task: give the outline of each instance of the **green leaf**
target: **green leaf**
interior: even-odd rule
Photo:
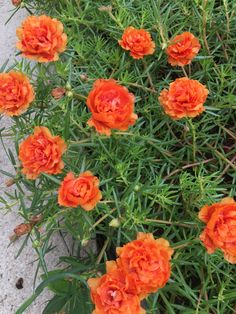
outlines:
[[[67,109],[65,117],[64,127],[63,132],[63,136],[66,142],[69,139],[70,135],[70,120],[71,108],[73,105],[73,100],[72,98],[72,103],[68,102],[67,107]]]
[[[69,278],[73,278],[79,281],[85,285],[87,288],[87,284],[85,280],[80,276],[76,274],[69,272],[63,272],[65,273],[56,274],[52,276],[51,276],[42,282],[36,289],[34,294],[25,302],[24,302],[16,312],[15,314],[22,314],[33,302],[43,291],[45,288],[49,286],[49,284],[60,279]]]
[[[71,283],[67,280],[63,279],[59,279],[54,281],[53,281],[48,284],[47,288],[56,294],[59,295],[66,295],[68,292],[70,288]],[[61,270],[56,270],[48,272],[48,276],[44,275],[42,275],[42,277],[44,280],[62,272]]]
[[[42,314],[56,314],[60,312],[68,301],[68,296],[58,296],[56,295],[49,301]]]
[[[89,290],[84,287],[81,287],[77,292],[77,294],[72,297],[67,307],[66,308],[66,313],[71,314],[78,314],[78,308],[79,310],[79,314],[88,314],[92,313],[92,305],[90,297]]]

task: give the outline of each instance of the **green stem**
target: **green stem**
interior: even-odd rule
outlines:
[[[187,77],[188,79],[188,75],[184,67],[185,66],[181,66],[183,72],[186,78]]]
[[[104,243],[104,244],[101,250],[97,259],[96,264],[100,264],[100,263],[107,248],[110,240],[109,236]]]
[[[193,161],[195,164],[196,160],[196,132],[194,124],[193,125],[192,120],[191,118],[187,120],[191,131],[192,137],[192,145]]]
[[[116,19],[114,15],[110,12],[109,13],[109,17],[110,15],[111,19],[113,19],[121,29],[125,29],[124,28],[120,21]]]
[[[151,222],[161,224],[172,225],[181,226],[179,227],[194,228],[192,227],[196,228],[196,224],[190,223],[184,223],[176,222],[161,220],[151,219],[147,219],[144,221],[149,222]]]
[[[108,213],[103,216],[93,224],[91,228],[89,229],[90,233],[93,229],[96,229],[94,228],[98,225],[110,215],[117,209],[113,209],[109,212],[111,213]]]
[[[177,246],[172,247],[174,250],[179,249],[185,248],[186,246],[190,246],[195,243],[194,240],[193,241],[187,242]]]
[[[77,98],[78,99],[83,101],[87,99],[87,97],[81,94],[75,93],[73,91],[73,97]]]
[[[24,7],[30,14],[30,15],[34,15],[34,14],[25,4]]]

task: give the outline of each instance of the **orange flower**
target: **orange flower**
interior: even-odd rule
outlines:
[[[61,184],[58,193],[58,203],[63,206],[70,207],[76,207],[81,206],[84,210],[88,211],[92,210],[101,199],[102,197],[101,191],[99,189],[99,179],[95,176],[89,171],[80,174],[79,177],[75,177],[72,172],[68,173]]]
[[[63,139],[58,136],[52,136],[52,135],[47,127],[35,127],[34,133],[27,138],[20,144],[19,151],[19,159],[21,160],[23,168],[21,173],[25,174],[28,179],[35,179],[43,172],[50,174],[56,174],[61,173],[64,166],[64,164],[61,158],[66,149],[66,145]]]
[[[155,292],[166,284],[170,276],[170,269],[171,271],[170,261],[173,250],[169,246],[169,242],[162,238],[155,240],[152,234],[148,233],[147,234],[140,232],[137,236],[137,240],[132,241],[121,248],[117,248],[117,253],[119,257],[117,260],[118,267],[122,268],[128,274],[132,277],[133,286],[137,293],[141,298],[145,297],[148,293]]]
[[[130,93],[126,88],[116,83],[116,81],[112,79],[98,79],[94,84],[92,91],[89,94],[87,100],[87,105],[90,110],[93,116],[89,119],[88,124],[91,128],[93,125],[98,132],[110,136],[111,132],[111,129],[127,130],[129,126],[134,124],[138,116],[134,112],[134,104],[135,100],[134,95]]]
[[[22,24],[17,30],[17,35],[19,39],[19,42],[17,42],[16,47],[21,51],[23,56],[30,59],[40,62],[58,61],[58,54],[64,52],[66,48],[67,41],[67,37],[65,33],[63,33],[63,24],[56,19],[43,15],[41,16],[30,16],[25,19]]]
[[[122,269],[117,268],[116,262],[111,261],[106,263],[107,270],[107,274],[106,274],[99,278],[93,278],[88,280],[88,284],[91,290],[91,296],[92,300],[95,305],[95,309],[91,314],[144,314],[147,312],[141,308],[140,304],[140,300],[137,295],[132,293],[132,279],[130,275],[125,273]]]
[[[169,90],[164,89],[161,93],[159,97],[159,101],[163,108],[166,114],[170,116],[172,119],[176,120],[180,119],[184,117],[188,117],[192,118],[195,117],[204,111],[205,109],[203,105],[206,100],[207,96],[209,92],[206,87],[196,80],[192,80],[188,78],[184,77],[185,78],[180,78],[171,83]]]
[[[224,254],[224,258],[229,262],[236,265],[236,202],[231,198],[223,198],[220,203],[215,203],[209,206],[207,205],[202,208],[199,213],[199,219],[207,224],[206,225],[205,229],[200,237],[209,254],[212,254],[217,247],[222,250]]]
[[[184,66],[191,63],[192,59],[195,58],[201,47],[201,46],[198,40],[194,35],[189,32],[185,32],[177,36],[172,39],[170,44],[166,50],[166,52],[168,56],[168,62],[173,66]]]
[[[19,72],[13,71],[8,72],[10,73],[0,73],[0,113],[3,113],[9,116],[17,116],[24,112],[28,108],[30,104],[34,99],[34,92],[33,88],[28,79],[25,75]]]
[[[143,29],[135,29],[135,28],[131,26],[126,28],[122,36],[122,39],[118,41],[119,45],[124,49],[130,51],[130,55],[135,59],[139,59],[144,57],[146,55],[150,55],[154,53],[155,49],[155,44],[152,40],[150,33]]]

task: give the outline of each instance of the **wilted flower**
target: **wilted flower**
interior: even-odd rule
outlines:
[[[58,100],[62,98],[65,94],[66,93],[66,89],[62,87],[58,87],[54,88],[51,92],[52,97]]]

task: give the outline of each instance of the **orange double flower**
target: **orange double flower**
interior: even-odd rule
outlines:
[[[59,57],[59,53],[65,52],[67,41],[67,36],[63,30],[63,24],[56,19],[43,15],[41,16],[30,16],[25,19],[22,24],[17,30],[17,35],[19,40],[15,46],[21,51],[23,56],[30,59],[34,60],[38,62],[46,62],[57,61]]]
[[[130,55],[135,59],[140,59],[147,55],[150,55],[154,53],[155,49],[155,44],[152,40],[151,36],[149,32],[143,29],[137,29],[131,26],[126,28],[122,36],[122,39],[118,41],[119,45],[124,49],[130,51]]]
[[[0,113],[10,116],[17,116],[26,111],[34,99],[35,97],[33,88],[29,80],[23,73],[15,71],[11,71],[7,73],[0,73]]]
[[[219,202],[211,205],[207,205],[202,208],[199,213],[199,219],[204,222],[206,226],[204,230],[200,236],[200,238],[206,248],[208,253],[211,254],[218,248],[224,253],[224,258],[229,262],[236,265],[236,202],[231,198],[224,198]]]
[[[62,160],[62,156],[66,149],[66,145],[63,139],[58,136],[53,136],[47,127],[37,127],[34,128],[34,133],[27,138],[20,144],[19,149],[19,158],[22,164],[22,173],[25,174],[28,179],[35,179],[42,173],[52,174],[56,174],[61,173],[62,169],[64,168],[64,164]]]
[[[107,273],[101,277],[89,279],[88,283],[90,287],[92,300],[95,305],[95,309],[93,314],[145,314],[145,310],[141,308],[140,303],[142,299],[146,297],[150,293],[155,292],[166,284],[170,276],[171,267],[169,263],[174,250],[169,247],[169,242],[161,238],[155,240],[152,234],[143,232],[137,234],[137,239],[125,245],[121,248],[117,248],[118,260],[107,263]]]
[[[85,171],[87,172],[82,173],[76,178],[72,172],[68,173],[62,182],[58,192],[58,203],[63,206],[68,207],[76,207],[81,206],[84,210],[88,211],[92,210],[101,199],[102,197],[101,191],[99,189],[99,179],[95,176],[89,171]]]
[[[165,112],[168,115],[173,119],[176,120],[186,117],[192,118],[197,116],[205,110],[204,106],[203,106],[206,100],[207,96],[209,92],[207,88],[199,82],[197,80],[193,80],[186,77],[182,78],[179,78],[170,84],[169,90],[165,89],[161,92],[159,97],[159,101]]]
[[[90,288],[91,292],[91,299],[95,305],[95,309],[91,314],[146,314],[145,310],[141,307],[140,303],[140,299],[133,291],[133,286],[132,277],[128,274],[122,269],[118,267],[115,261],[110,261],[106,263],[106,274],[101,277],[97,278],[92,278],[88,280],[88,284]]]
[[[168,56],[168,62],[173,66],[184,66],[191,63],[192,59],[195,58],[201,47],[201,46],[198,40],[192,33],[188,32],[185,32],[181,34],[176,36],[171,40],[169,45],[167,49],[166,48],[166,53]]]
[[[99,79],[94,82],[93,88],[90,92],[87,99],[87,105],[91,112],[93,116],[88,120],[88,125],[95,128],[98,133],[110,136],[112,128],[113,129],[123,130],[121,131],[127,130],[129,126],[133,125],[137,119],[137,116],[134,112],[134,106],[135,98],[133,94],[129,93],[128,89],[118,84],[115,80],[111,79]]]

